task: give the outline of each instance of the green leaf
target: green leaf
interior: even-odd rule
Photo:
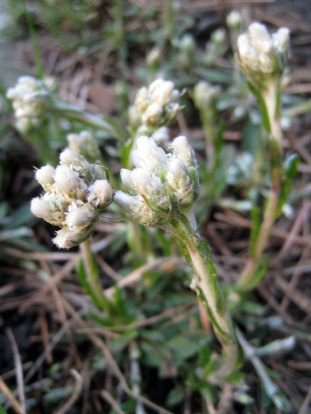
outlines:
[[[269,260],[270,259],[266,258],[263,264],[258,266],[255,271],[250,281],[245,285],[243,287],[242,291],[246,292],[247,291],[251,290],[260,283],[260,282],[264,277],[268,270],[269,266]]]
[[[0,405],[0,414],[9,414],[7,412],[1,404]]]
[[[288,196],[291,189],[293,179],[295,177],[299,162],[299,156],[296,154],[292,154],[286,159],[284,167],[285,176],[282,182],[278,206],[277,207],[275,217],[276,219],[281,214],[282,208],[286,202]]]
[[[178,404],[185,399],[185,389],[179,385],[178,385],[170,391],[167,397],[167,399],[166,401],[168,405],[173,406]]]
[[[252,223],[251,227],[250,242],[250,251],[252,256],[254,256],[254,251],[256,247],[256,243],[259,235],[261,222],[260,211],[258,207],[254,205],[251,212]]]
[[[131,138],[122,146],[121,153],[121,162],[123,167],[125,168],[129,168],[130,162],[130,154],[134,143],[134,139],[132,138]]]
[[[100,308],[106,311],[109,306],[109,301],[108,299],[104,300],[105,299],[94,292],[90,283],[89,283],[87,275],[84,269],[84,266],[82,260],[78,260],[76,264],[76,271],[81,285],[89,296],[90,296],[95,304]]]

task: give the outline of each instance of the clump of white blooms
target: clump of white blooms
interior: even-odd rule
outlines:
[[[93,135],[90,131],[82,131],[79,133],[72,133],[67,136],[68,146],[71,149],[87,157],[94,158],[100,155],[98,144]]]
[[[31,212],[38,217],[42,218],[53,225],[61,227],[53,241],[58,247],[67,249],[79,244],[91,236],[93,231],[94,225],[98,218],[100,210],[104,210],[109,206],[113,199],[114,192],[108,181],[107,169],[98,162],[91,164],[86,161],[82,155],[71,149],[65,149],[60,156],[60,164],[54,169],[51,165],[47,165],[37,170],[35,176],[36,180],[41,184],[46,192],[42,197],[34,198],[31,202]]]
[[[233,10],[227,15],[226,20],[227,26],[232,29],[239,29],[241,25],[242,21],[242,15],[240,11],[236,10]]]
[[[270,35],[265,25],[255,22],[250,25],[247,32],[240,35],[237,41],[237,58],[241,68],[249,77],[257,74],[270,77],[273,75],[282,73],[288,60],[289,54],[289,29],[285,28],[281,28],[276,32]]]
[[[135,107],[141,118],[141,124],[151,127],[158,128],[158,127],[172,123],[176,118],[181,109],[178,100],[181,94],[177,89],[174,89],[174,83],[171,81],[167,81],[160,79],[156,79],[148,88],[144,87],[138,90],[135,101]]]
[[[215,102],[219,95],[221,91],[221,89],[219,85],[214,85],[214,86],[209,83],[205,81],[201,81],[194,87],[193,96],[193,97],[196,107],[200,109],[205,109],[215,104]]]
[[[129,218],[133,220],[149,226],[159,226],[167,229],[170,225],[171,220],[177,217],[182,213],[186,213],[190,211],[198,198],[199,192],[199,181],[197,169],[197,164],[193,150],[189,144],[186,137],[182,136],[175,138],[171,145],[171,152],[166,154],[163,149],[158,146],[153,139],[146,136],[140,136],[136,141],[136,148],[131,152],[132,161],[135,167],[132,171],[125,169],[121,169],[121,179],[128,192],[127,194],[121,191],[116,192],[114,199],[126,212]]]
[[[29,76],[23,76],[18,79],[16,86],[8,89],[6,94],[7,98],[13,100],[13,108],[15,112],[15,116],[17,119],[24,118],[31,119],[29,120],[37,119],[41,114],[47,104],[48,98],[50,93],[44,82],[41,81]]]

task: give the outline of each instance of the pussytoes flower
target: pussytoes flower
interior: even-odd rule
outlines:
[[[38,217],[42,218],[53,225],[61,227],[53,241],[58,247],[67,249],[79,244],[84,241],[92,235],[94,224],[98,219],[100,211],[108,207],[112,202],[114,192],[108,181],[107,169],[98,162],[94,164],[89,164],[82,155],[71,149],[66,149],[60,155],[60,164],[55,169],[49,165],[44,166],[37,170],[35,176],[38,182],[42,185],[46,192],[43,197],[37,197],[31,201],[31,212]]]
[[[136,147],[131,154],[133,163],[135,167],[132,171],[124,169],[121,170],[121,180],[128,193],[118,191],[114,198],[117,204],[125,210],[129,218],[148,226],[156,226],[168,229],[170,225],[170,221],[181,214],[185,214],[192,209],[199,195],[199,182],[197,170],[197,165],[194,153],[186,137],[179,137],[174,140],[171,145],[171,152],[166,154],[159,146],[157,146],[153,139],[143,135],[136,140]]]
[[[13,107],[16,119],[22,118],[26,118],[31,120],[36,119],[39,117],[47,104],[49,97],[49,91],[44,82],[29,76],[23,76],[18,79],[17,84],[13,87],[8,89],[6,94],[7,98],[13,100]]]
[[[237,41],[237,51],[236,56],[239,64],[243,72],[250,78],[256,76],[258,77],[268,78],[282,73],[288,60],[289,54],[289,29],[285,28],[281,28],[276,32],[270,35],[265,25],[255,22],[250,25],[247,32],[240,35]]]
[[[141,118],[141,123],[154,128],[173,123],[181,109],[178,100],[181,94],[177,89],[174,89],[174,83],[171,81],[167,81],[160,79],[156,79],[148,88],[144,87],[138,90],[135,101],[135,106],[137,111]]]

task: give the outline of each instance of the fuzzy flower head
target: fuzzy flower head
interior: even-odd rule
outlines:
[[[105,167],[98,162],[94,164],[89,164],[82,155],[73,150],[67,149],[60,154],[60,164],[55,169],[49,165],[42,167],[36,171],[35,178],[42,185],[46,192],[43,197],[37,197],[31,201],[31,210],[34,215],[45,220],[51,224],[63,228],[57,234],[53,241],[59,248],[69,248],[79,244],[91,236],[95,223],[98,219],[100,210],[107,208],[112,202],[114,192],[108,181],[108,175]]]
[[[7,98],[13,100],[13,106],[16,119],[22,118],[35,119],[39,117],[43,111],[47,104],[49,99],[49,91],[43,82],[32,77],[28,76],[23,76],[18,79],[18,81],[14,88],[9,88],[6,94]]]
[[[170,81],[165,81],[161,79],[157,79],[150,85],[148,89],[145,87],[141,88],[137,93],[135,101],[135,106],[141,118],[141,123],[153,127],[158,127],[172,123],[176,118],[181,109],[178,100],[181,94],[177,89],[174,89],[174,84]]]
[[[242,15],[240,11],[236,10],[233,10],[227,15],[226,20],[227,26],[231,29],[240,29],[240,27],[242,23]]]
[[[286,28],[281,28],[271,36],[268,31],[265,25],[255,22],[250,25],[247,32],[242,34],[238,37],[236,57],[239,64],[243,72],[250,78],[258,77],[270,78],[276,75],[280,75],[283,71],[288,60],[289,54],[289,30]]]
[[[97,142],[91,132],[87,131],[82,131],[78,134],[72,133],[67,136],[68,145],[69,149],[76,151],[84,156],[89,158],[94,159],[100,155],[100,154]]]
[[[199,194],[199,183],[194,153],[186,138],[187,137],[179,137],[175,139],[171,145],[171,152],[167,154],[155,143],[153,139],[143,135],[136,140],[136,148],[132,152],[132,160],[135,167],[132,171],[121,169],[121,180],[128,193],[120,191],[117,192],[114,199],[126,212],[129,218],[149,226],[156,226],[167,228],[170,224],[171,219],[190,210],[193,206],[197,199]]]
[[[216,102],[221,90],[220,86],[217,85],[213,86],[207,82],[205,81],[200,81],[194,88],[193,93],[193,97],[195,105],[198,109],[207,109],[211,107],[215,106]]]

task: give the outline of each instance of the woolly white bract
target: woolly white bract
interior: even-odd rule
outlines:
[[[31,201],[31,210],[34,215],[41,218],[54,225],[61,227],[53,241],[58,247],[67,249],[81,243],[92,235],[94,224],[98,219],[99,211],[104,209],[109,206],[112,201],[114,192],[107,180],[107,176],[105,167],[98,163],[94,164],[89,164],[82,155],[73,150],[67,149],[60,154],[60,163],[55,170],[52,166],[47,165],[36,171],[36,180],[46,189],[46,193],[42,198],[37,197]]]
[[[129,194],[119,191],[115,195],[114,199],[126,212],[130,219],[140,222],[145,225],[162,227],[167,229],[170,225],[170,221],[173,217],[177,217],[182,213],[186,213],[191,210],[199,195],[199,180],[196,168],[196,162],[193,150],[185,137],[179,137],[174,140],[172,144],[173,152],[166,154],[161,148],[157,146],[153,139],[145,136],[137,138],[136,144],[137,148],[131,152],[132,160],[135,167],[132,171],[121,169],[121,179]]]

